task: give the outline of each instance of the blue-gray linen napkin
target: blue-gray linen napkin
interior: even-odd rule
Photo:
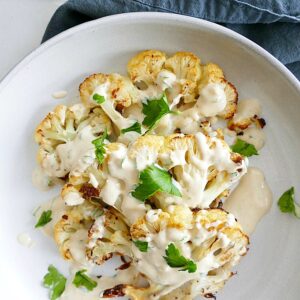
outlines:
[[[276,57],[291,70],[298,79],[300,79],[300,0],[186,0],[69,0],[57,9],[50,22],[44,35],[42,42],[69,28],[84,22],[110,15],[128,12],[148,11],[165,12],[173,13],[191,16],[218,23],[243,35],[260,45]]]

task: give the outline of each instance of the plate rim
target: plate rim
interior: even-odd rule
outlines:
[[[231,38],[236,42],[248,48],[263,58],[286,78],[297,91],[300,95],[300,82],[291,71],[269,52],[251,40],[232,30],[212,22],[198,18],[171,13],[159,12],[132,12],[128,13],[124,13],[107,16],[83,23],[70,28],[60,33],[38,46],[13,66],[0,81],[0,94],[16,74],[37,57],[60,42],[71,37],[78,32],[84,31],[91,28],[112,23],[137,21],[141,20],[144,22],[154,20],[175,21],[196,25],[211,31],[220,33],[225,36]]]

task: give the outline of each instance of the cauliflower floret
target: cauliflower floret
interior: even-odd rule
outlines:
[[[86,253],[89,260],[95,263],[100,265],[113,256],[113,254],[126,255],[131,256],[130,246],[130,242],[129,229],[127,225],[124,220],[124,217],[117,211],[111,207],[104,210],[104,214],[96,219],[94,223],[90,229],[88,235],[88,241]]]
[[[262,119],[258,117],[261,115],[262,110],[261,105],[258,100],[254,99],[246,99],[244,100],[239,102],[237,108],[237,110],[233,117],[229,120],[227,125],[230,130],[234,130],[238,132],[247,128],[253,125],[259,128],[263,128],[265,125],[265,121]]]
[[[129,75],[131,79],[135,84],[139,84],[144,83],[145,87],[143,88],[146,89],[150,85],[152,85],[156,80],[158,73],[161,71],[166,60],[166,56],[165,53],[157,50],[147,50],[139,53],[135,56],[128,62],[127,69]]]
[[[115,107],[120,111],[124,108],[129,106],[137,102],[137,90],[128,78],[115,73],[109,75],[100,73],[98,74],[94,74],[85,79],[80,85],[79,89],[82,102],[88,107],[91,106],[98,106],[97,102],[93,101],[92,97],[96,89],[104,86],[103,92],[105,93],[104,97],[108,100],[112,101]]]
[[[181,188],[182,197],[167,196],[162,193],[155,195],[160,207],[164,208],[167,205],[175,203],[184,203],[190,207],[208,208],[212,203],[246,172],[246,164],[242,156],[236,153],[232,153],[225,141],[219,138],[206,136],[201,133],[194,135],[189,135],[175,134],[165,138],[165,144],[159,155],[162,166],[166,168],[171,172]]]
[[[129,79],[118,74],[112,74],[108,75],[102,74],[95,74],[85,79],[85,81],[80,86],[80,96],[83,103],[87,106],[99,106],[99,104],[106,114],[118,129],[120,131],[133,125],[136,121],[135,119],[125,118],[122,114],[123,109],[139,102],[138,97],[138,91]],[[101,98],[100,102],[94,99],[95,95]]]
[[[248,238],[232,215],[220,209],[198,210],[192,212],[186,207],[178,206],[174,206],[167,212],[163,212],[159,210],[149,212],[130,227],[130,232],[133,240],[139,240],[146,241],[149,243],[147,252],[142,252],[138,250],[132,252],[137,256],[137,268],[149,281],[149,288],[141,288],[130,286],[126,287],[127,294],[136,299],[137,295],[148,297],[152,296],[155,299],[174,299],[175,292],[177,287],[177,281],[173,283],[171,273],[176,271],[171,267],[170,268],[164,258],[165,250],[171,243],[175,244],[183,256],[193,261],[197,267],[195,273],[189,273],[182,277],[182,285],[177,291],[181,290],[182,296],[189,295],[193,298],[200,294],[202,296],[219,291],[224,285],[227,280],[232,276],[232,269],[247,252]],[[148,268],[144,268],[148,263],[155,266],[148,273]],[[201,280],[198,279],[201,272]],[[174,285],[174,291],[172,291],[172,285]],[[155,256],[155,264],[153,259]]]
[[[166,60],[165,64],[165,68],[175,74],[180,86],[179,90],[176,92],[181,95],[185,103],[194,102],[197,93],[196,89],[198,80],[199,80],[201,75],[200,60],[197,56],[192,53],[188,52],[177,52],[171,57]]]
[[[201,67],[201,72],[202,70],[201,77],[199,84],[199,90],[200,90],[206,85],[211,82],[219,82],[223,77],[224,79],[224,74],[221,68],[217,65],[212,63],[207,63],[209,64],[203,65]]]
[[[75,185],[68,183],[64,185],[61,192],[61,196],[66,205],[70,206],[79,205],[83,203],[85,199],[87,200],[93,198],[99,198],[100,193],[100,189],[99,186],[94,186],[87,182],[81,184]]]
[[[107,178],[107,175],[105,171],[103,171],[104,165],[98,163],[98,160],[95,160],[92,165],[88,166],[84,171],[79,174],[70,173],[68,182],[63,187],[61,192],[61,196],[66,205],[77,205],[83,203],[84,199],[89,199],[92,197],[99,197],[101,188],[103,187]],[[106,148],[109,148],[110,143]]]
[[[77,260],[77,253],[72,253],[72,249],[75,243],[82,243],[82,250],[80,254],[83,257],[85,257],[85,245],[88,235],[88,231],[94,219],[104,211],[101,205],[97,203],[93,203],[90,201],[85,201],[83,204],[67,209],[65,214],[62,216],[61,220],[56,223],[54,229],[54,239],[57,244],[62,257],[68,260],[71,259]],[[78,233],[81,237],[79,239]]]
[[[202,91],[208,84],[217,84],[224,90],[226,98],[226,105],[223,111],[217,114],[222,118],[227,119],[231,118],[237,109],[238,95],[237,91],[233,84],[227,81],[224,76],[222,69],[217,65],[212,63],[208,63],[208,64],[201,66],[202,71],[202,75],[199,83],[198,90],[200,96]]]
[[[36,129],[35,134],[35,139],[39,146],[37,159],[43,171],[50,177],[63,177],[72,171],[80,171],[90,164],[94,161],[94,147],[91,142],[106,130],[109,134],[111,131],[111,123],[104,113],[101,108],[94,108],[90,110],[86,108],[81,104],[77,104],[70,107],[62,105],[57,106],[54,111],[49,113]]]
[[[133,240],[139,240],[145,238],[150,234],[155,234],[168,228],[172,228],[180,230],[183,230],[191,227],[193,215],[190,209],[185,206],[174,205],[170,206],[168,212],[164,212],[160,209],[156,210],[149,210],[146,215],[139,219],[131,226],[130,231]]]
[[[140,171],[146,168],[147,166],[152,164],[156,162],[157,158],[159,152],[161,147],[163,147],[164,141],[164,137],[160,136],[146,135],[147,136],[142,136],[140,137],[133,143],[129,149],[129,151],[128,155],[130,158],[135,160],[137,168]]]
[[[193,82],[197,82],[200,78],[201,73],[200,64],[200,60],[197,56],[192,53],[188,52],[177,52],[171,57],[166,60],[165,64],[165,68],[171,71],[177,75],[175,76],[179,79],[184,79],[189,80]]]

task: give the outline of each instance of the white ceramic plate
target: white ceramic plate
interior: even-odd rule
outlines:
[[[40,299],[48,299],[47,292],[40,284],[50,262],[62,270],[67,271],[67,263],[60,258],[52,241],[33,229],[35,222],[31,211],[41,203],[49,199],[56,191],[45,193],[36,190],[31,183],[31,173],[35,165],[36,146],[33,141],[33,130],[44,115],[62,101],[51,98],[52,93],[59,90],[68,90],[67,102],[78,101],[78,85],[87,75],[97,72],[126,72],[126,63],[131,56],[140,50],[157,48],[170,53],[180,50],[194,51],[204,62],[212,61],[219,64],[225,71],[228,79],[233,82],[238,89],[241,98],[248,97],[256,97],[261,100],[267,125],[266,130],[268,137],[267,146],[251,162],[264,170],[276,200],[280,194],[292,185],[296,187],[296,195],[300,195],[300,141],[299,137],[300,113],[300,84],[290,72],[274,58],[258,46],[237,34],[218,25],[192,18],[175,15],[156,13],[135,13],[108,17],[81,25],[65,32],[45,43],[27,57],[10,72],[0,85],[1,162],[0,173],[1,177],[0,242],[1,265],[0,272],[1,299]],[[252,237],[250,250],[238,268],[238,275],[230,280],[218,297],[219,300],[266,300],[299,299],[300,291],[300,262],[299,255],[300,241],[299,237],[300,221],[294,217],[280,213],[275,202],[270,213],[259,225]],[[23,232],[29,232],[37,244],[31,249],[24,248],[17,243],[17,235]]]

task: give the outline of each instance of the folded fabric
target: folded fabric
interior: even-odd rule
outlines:
[[[69,28],[84,22],[110,15],[128,12],[149,11],[166,12],[187,15],[218,23],[235,31],[245,36],[260,45],[276,57],[291,70],[298,79],[300,79],[300,0],[274,0],[270,1],[262,0],[153,0],[70,0],[57,9],[50,22],[44,35],[42,42]]]

